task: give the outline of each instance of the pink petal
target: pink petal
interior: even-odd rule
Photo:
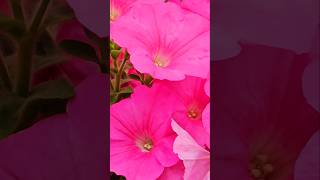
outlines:
[[[73,148],[82,151],[75,151],[73,155],[75,162],[78,166],[79,179],[87,180],[93,177],[97,177],[102,178],[106,176],[105,170],[106,168],[106,161],[107,157],[106,150],[108,146],[106,142],[107,134],[106,128],[108,124],[104,117],[108,117],[108,112],[106,106],[108,101],[107,90],[108,83],[106,74],[97,74],[88,78],[76,87],[76,94],[73,100],[67,106],[68,117],[70,118],[69,124],[70,128],[69,133],[70,139],[73,144]],[[90,171],[87,169],[93,169]]]
[[[154,150],[155,155],[160,163],[165,167],[168,167],[173,165],[177,163],[178,159],[179,160],[177,156],[173,151],[172,146],[173,148],[173,143],[176,136],[177,135],[171,135],[163,139],[154,146],[156,146]]]
[[[202,114],[202,122],[204,127],[208,134],[209,132],[210,134],[210,103],[209,103],[204,110]]]
[[[320,154],[319,156],[320,148],[320,144],[319,146],[320,138],[320,131],[317,131],[310,139],[300,154],[296,162],[294,175],[295,173],[295,180],[318,180],[320,177],[320,171],[319,173],[320,165]]]
[[[210,19],[210,0],[190,0],[186,1],[176,0],[172,0],[172,2],[176,2],[176,3],[180,4],[181,7],[198,14],[208,19]]]
[[[157,180],[172,180],[170,179],[179,180],[183,180],[184,171],[185,169],[182,161],[179,161],[178,163],[170,167],[165,168],[162,174]]]
[[[174,152],[178,153],[179,158],[182,159],[185,167],[185,171],[184,178],[187,179],[191,179],[202,180],[204,179],[209,180],[210,178],[210,152],[204,149],[196,143],[194,139],[184,130],[173,120],[172,121],[172,127],[173,129],[178,135],[174,143]]]
[[[106,18],[108,15],[106,9],[108,6],[106,1],[99,1],[79,0],[67,0],[67,1],[74,11],[76,16],[80,22],[86,26],[89,29],[94,32],[101,37],[106,37],[108,33],[107,22]]]
[[[30,128],[13,135],[5,139],[0,142],[0,179],[7,179],[7,177],[14,179],[34,180],[49,179],[64,179],[66,178],[71,180],[78,179],[78,175],[76,163],[74,160],[72,144],[68,136],[68,126],[67,122],[68,120],[66,115],[56,115],[42,121]]]
[[[178,134],[177,138],[176,138],[173,146],[174,152],[178,154],[179,158],[183,160],[191,160],[206,159],[210,159],[210,152],[209,152],[202,147],[191,137],[189,133],[184,130],[173,120],[172,119],[172,124],[171,124],[174,131]]]
[[[159,177],[165,168],[160,164],[153,155],[149,153],[145,154],[137,153],[135,156],[126,158],[125,162],[124,162],[123,161],[125,157],[126,156],[120,156],[116,157],[112,156],[110,157],[111,161],[110,160],[111,165],[110,170],[116,172],[117,174],[124,175],[127,179],[138,180],[144,179],[149,180],[153,180]],[[120,163],[118,162],[122,162],[124,163]],[[112,159],[115,158],[114,160]]]

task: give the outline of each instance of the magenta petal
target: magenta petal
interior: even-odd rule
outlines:
[[[78,179],[78,172],[76,168],[76,163],[74,159],[72,144],[68,136],[68,132],[67,115],[56,115],[42,121],[28,129],[13,135],[0,142],[0,179],[6,180],[8,176],[13,179],[34,180],[40,180],[45,179],[49,180],[66,179],[74,180]]]
[[[70,5],[73,9],[79,21],[83,24],[89,29],[94,32],[101,37],[105,37],[108,35],[107,20],[108,15],[106,10],[107,6],[108,8],[107,1],[101,0],[92,1],[88,0],[67,0]]]
[[[165,168],[162,174],[157,180],[173,180],[171,179],[178,180],[183,180],[184,171],[185,169],[182,161],[179,161],[178,163],[170,167]]]
[[[295,173],[295,180],[319,180],[320,178],[320,171],[319,173],[320,165],[320,153],[319,155],[320,149],[320,143],[319,145],[320,139],[320,130],[319,130],[312,136],[300,154],[296,162],[294,175]]]
[[[114,171],[118,173],[116,174],[124,175],[127,179],[132,180],[139,180],[143,179],[148,180],[153,180],[159,177],[165,168],[151,155],[153,154],[145,154],[137,153],[133,156],[129,157],[128,156],[126,160],[123,155],[119,155],[119,159],[116,158],[117,161],[112,160],[114,156],[111,157],[111,171]],[[123,161],[125,160],[124,164],[119,162]]]
[[[75,149],[81,149],[81,151],[75,151],[73,156],[78,167],[79,174],[81,178],[80,179],[86,180],[95,177],[98,179],[103,179],[107,176],[106,171],[106,166],[107,156],[106,152],[107,146],[106,139],[108,138],[106,128],[108,124],[104,117],[108,117],[107,110],[107,101],[108,103],[107,94],[107,77],[103,74],[97,74],[99,75],[92,76],[88,78],[76,88],[76,93],[75,97],[68,105],[68,114],[70,119],[69,124],[70,128],[69,135]]]
[[[179,159],[178,159],[177,155],[173,152],[173,149],[172,149],[175,136],[176,135],[172,135],[162,139],[156,146],[154,150],[155,155],[160,163],[165,167],[168,167],[173,165],[177,163]]]
[[[197,144],[197,142],[192,138],[188,132],[183,129],[173,120],[172,121],[172,127],[173,129],[178,135],[174,143],[173,150],[177,153],[179,157],[183,162],[185,167],[185,171],[184,178],[186,179],[205,180],[209,180],[210,178],[210,152],[204,149],[204,148]]]
[[[208,133],[210,133],[210,103],[208,103],[208,104],[203,111],[202,115],[202,119],[203,125],[205,129],[207,132]]]

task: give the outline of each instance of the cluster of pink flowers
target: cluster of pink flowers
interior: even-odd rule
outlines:
[[[192,179],[197,180],[210,179],[210,95],[209,91],[210,57],[210,39],[209,0],[168,1],[154,0],[131,0],[127,1],[121,0],[111,0],[110,15],[110,32],[111,40],[127,51],[130,56],[129,61],[133,68],[127,72],[137,72],[146,76],[152,77],[152,83],[148,85],[135,83],[133,87],[133,92],[130,97],[121,99],[110,106],[110,170],[117,174],[125,176],[127,180],[184,179]]]

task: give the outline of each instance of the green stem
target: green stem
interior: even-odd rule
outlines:
[[[39,28],[39,27],[41,23],[45,13],[51,0],[42,0],[42,1],[38,10],[31,24],[29,31],[31,33],[36,33]]]
[[[1,51],[0,53],[0,77],[3,82],[5,86],[8,90],[12,90],[12,86],[11,82],[7,68],[6,64],[5,64]]]
[[[10,1],[12,12],[15,18],[21,20],[23,23],[24,21],[24,16],[21,4],[21,0],[10,0]]]
[[[110,67],[109,66],[110,63],[106,63],[108,62],[108,54],[110,54],[106,51],[109,49],[108,46],[108,41],[106,40],[101,40],[100,44],[99,45],[100,49],[101,57],[99,61],[100,67],[102,72],[107,73],[108,73]]]
[[[116,76],[116,80],[115,89],[116,92],[120,92],[120,82],[123,70],[127,60],[127,58],[125,58],[122,62],[122,63],[118,72]]]
[[[32,22],[28,32],[25,38],[21,41],[18,52],[18,68],[16,86],[16,93],[21,96],[25,97],[27,96],[29,92],[32,73],[32,65],[33,51],[35,44],[36,39],[38,34],[38,30],[45,14],[47,8],[50,2],[50,0],[43,0],[41,3],[39,8]]]

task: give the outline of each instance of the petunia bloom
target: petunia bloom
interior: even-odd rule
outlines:
[[[105,75],[98,74],[89,77],[76,87],[76,96],[67,104],[67,113],[53,116],[43,120],[31,127],[27,129],[12,135],[0,142],[0,179],[7,180],[23,179],[24,180],[56,180],[60,179],[75,180],[86,180],[91,179],[100,180],[104,180],[108,178],[106,171],[107,167],[107,153],[105,152],[107,148],[107,133],[106,129],[107,123],[104,117],[108,116],[106,95],[107,87],[107,79]]]
[[[164,86],[154,85],[151,89],[141,85],[135,88],[135,92],[129,98],[112,105],[110,109],[110,170],[118,174],[123,175],[129,180],[138,180],[142,179],[147,180],[153,180],[159,177],[163,172],[166,167],[170,167],[174,165],[178,162],[178,158],[173,152],[172,147],[174,139],[176,135],[172,130],[170,125],[171,121],[171,117],[176,101],[175,96],[171,94],[169,90]]]
[[[164,3],[160,1],[157,3],[143,3],[145,2],[136,3],[127,14],[112,24],[111,29],[111,38],[122,47],[126,47],[130,55],[133,66],[141,73],[148,73],[156,79],[181,80],[187,75],[206,78],[209,68],[209,52],[210,48],[209,43],[209,32],[210,26],[208,20],[196,14],[184,10],[174,3],[170,2]]]
[[[175,153],[177,153],[180,159],[182,159],[185,167],[184,179],[189,180],[210,180],[210,150],[206,149],[201,146],[192,138],[190,134],[181,127],[173,120],[172,119],[172,124],[171,124],[173,129],[177,134],[178,135],[174,142],[173,148]],[[208,136],[210,134],[203,133],[202,135],[204,136]]]
[[[288,50],[260,45],[250,44],[241,44],[242,49],[240,55],[224,60],[215,62],[213,69],[213,88],[214,110],[212,114],[215,120],[213,126],[213,141],[215,146],[213,160],[213,171],[216,180],[235,179],[243,180],[252,179],[289,180],[293,179],[294,167],[297,157],[309,139],[319,127],[319,113],[308,104],[302,92],[302,78],[303,72],[306,66],[310,61],[309,55],[303,54],[297,54]]]
[[[204,87],[206,80],[198,77],[187,76],[184,80],[180,81],[160,81],[154,82],[167,86],[177,97],[179,102],[175,107],[173,117],[179,125],[187,131],[197,142],[203,146],[210,146],[209,140],[209,136],[202,136],[201,131],[205,131],[202,120],[203,119],[202,115],[205,108],[208,105],[210,98],[206,95]],[[209,114],[207,114],[208,110],[206,110],[205,117],[209,119]]]

